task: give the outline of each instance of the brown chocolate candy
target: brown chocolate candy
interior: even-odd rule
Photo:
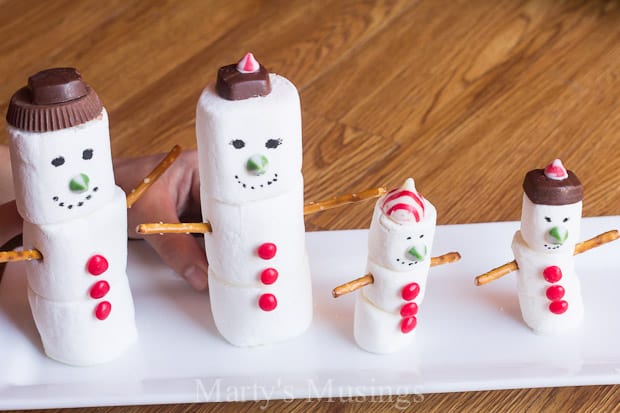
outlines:
[[[271,85],[268,71],[261,65],[259,71],[252,73],[243,73],[238,71],[236,63],[228,66],[221,67],[218,71],[216,86],[216,90],[219,96],[228,100],[241,100],[255,97],[268,95],[271,91]]]
[[[37,132],[44,132],[58,130],[76,126],[94,119],[102,113],[103,106],[97,95],[82,79],[78,71],[73,68],[52,68],[37,73],[28,79],[28,86],[19,89],[12,97],[7,112],[6,119],[8,124],[22,130]]]
[[[582,201],[583,197],[583,190],[582,185],[577,177],[572,171],[568,170],[568,178],[561,180],[554,180],[546,177],[544,173],[544,169],[536,169],[528,172],[525,177],[523,184],[523,188],[525,193],[534,204],[549,205],[566,205]]]

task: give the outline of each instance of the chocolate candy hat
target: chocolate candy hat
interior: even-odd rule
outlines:
[[[216,86],[216,90],[219,96],[228,100],[242,100],[255,97],[268,95],[271,91],[271,85],[268,71],[263,66],[259,64],[251,53],[247,53],[238,63],[222,67],[218,71]]]
[[[549,205],[564,205],[571,204],[582,201],[583,197],[583,188],[577,176],[571,170],[566,170],[560,160],[556,159],[544,169],[537,169],[529,171],[526,175],[523,184],[523,188],[525,193],[534,204]]]
[[[12,97],[7,112],[6,119],[9,125],[23,130],[35,132],[48,132],[76,126],[94,119],[101,114],[103,107],[97,95],[82,79],[78,71],[73,68],[52,68],[37,73],[29,77],[28,85],[18,90]]]

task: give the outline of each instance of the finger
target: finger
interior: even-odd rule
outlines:
[[[207,272],[208,266],[204,251],[200,246],[198,240],[187,234],[165,234],[163,235],[152,235],[144,236],[144,238],[153,248],[165,263],[189,282],[191,286],[197,290],[203,290],[207,288]],[[178,223],[179,221],[176,215],[176,211],[173,204],[168,200],[162,200],[151,204],[155,209],[148,214],[149,217],[154,217],[148,222],[159,222]]]
[[[0,205],[0,246],[3,245],[10,240],[21,233],[22,229],[22,219],[17,210],[15,200],[7,203]]]

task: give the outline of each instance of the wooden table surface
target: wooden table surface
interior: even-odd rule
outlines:
[[[144,155],[168,150],[175,142],[187,148],[195,148],[194,119],[195,105],[202,88],[213,80],[218,66],[234,62],[248,50],[272,71],[285,75],[300,88],[303,112],[305,200],[316,200],[379,185],[398,186],[406,177],[413,176],[421,193],[438,207],[438,225],[520,219],[521,180],[527,170],[544,166],[556,156],[577,172],[585,188],[584,216],[620,214],[618,136],[620,132],[620,1],[408,0],[364,1],[282,1],[152,0],[66,1],[0,0],[0,112],[5,113],[10,95],[35,71],[54,66],[76,66],[98,93],[110,113],[112,147],[114,156]],[[408,396],[411,411],[480,411],[620,411],[620,385]],[[395,402],[299,401],[272,401],[266,406],[272,411],[397,411]],[[373,202],[311,216],[307,221],[307,230],[367,228]],[[236,412],[258,410],[264,403],[240,403],[102,408],[97,411],[125,412],[198,411]]]

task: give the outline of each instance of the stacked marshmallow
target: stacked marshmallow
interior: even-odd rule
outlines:
[[[369,231],[367,271],[373,276],[374,282],[361,290],[356,299],[354,322],[354,336],[357,343],[361,348],[374,353],[391,353],[408,345],[413,339],[417,323],[417,313],[426,291],[426,283],[431,261],[431,251],[436,223],[436,211],[433,205],[417,192],[413,179],[408,178],[402,187],[388,193],[377,201]]]
[[[10,151],[18,209],[24,220],[23,237],[24,249],[37,249],[43,256],[43,260],[27,262],[28,296],[33,316],[47,356],[71,365],[90,365],[109,361],[121,355],[137,338],[133,303],[126,275],[127,245],[125,193],[115,185],[112,167],[107,113],[102,107],[99,116],[72,126],[40,131],[33,131],[9,118]],[[51,69],[33,76],[62,79],[68,75],[73,82],[82,82],[75,69]],[[36,89],[28,92],[36,97]]]
[[[523,319],[530,328],[539,334],[558,334],[574,329],[580,325],[584,317],[584,313],[580,284],[574,269],[574,248],[579,239],[582,204],[582,193],[581,184],[572,172],[565,169],[560,160],[556,160],[544,169],[529,171],[525,178],[520,231],[515,234],[512,245],[513,252],[519,267],[517,278],[518,296]]]
[[[196,122],[203,218],[210,223],[214,232],[204,235],[209,265],[209,289],[212,311],[216,326],[225,339],[236,346],[256,346],[288,339],[299,335],[308,328],[312,317],[312,300],[309,265],[306,253],[303,211],[303,195],[301,121],[299,97],[295,86],[284,77],[268,73],[249,53],[236,65],[225,66],[219,70],[218,82],[204,89],[197,106]]]

